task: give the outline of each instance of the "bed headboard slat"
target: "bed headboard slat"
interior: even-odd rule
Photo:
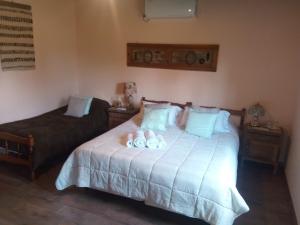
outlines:
[[[180,107],[183,108],[184,108],[184,107],[189,105],[189,102],[188,102],[185,104],[177,103],[168,101],[160,100],[162,101],[155,100],[151,100],[147,99],[144,97],[143,96],[141,100],[146,102],[157,103],[157,104],[170,103],[171,105],[175,105]]]

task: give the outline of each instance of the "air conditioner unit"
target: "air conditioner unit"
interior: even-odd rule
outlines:
[[[196,16],[197,10],[197,0],[145,0],[145,13],[144,15],[145,19],[169,18],[188,18]]]

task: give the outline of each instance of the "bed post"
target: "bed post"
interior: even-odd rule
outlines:
[[[28,136],[29,144],[29,160],[30,166],[29,164],[30,168],[30,177],[32,181],[35,180],[36,176],[35,178],[35,171],[33,167],[33,153],[34,139],[32,135],[30,135]]]
[[[188,107],[192,107],[192,102],[186,102],[186,106]]]
[[[244,108],[243,107],[241,115],[240,128],[241,129],[243,130],[244,126],[245,119],[246,115],[246,109]]]

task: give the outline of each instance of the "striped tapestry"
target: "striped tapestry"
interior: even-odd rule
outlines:
[[[3,71],[12,70],[35,69],[35,57],[33,39],[33,28],[31,6],[23,4],[11,2],[0,0],[0,44],[1,66]]]

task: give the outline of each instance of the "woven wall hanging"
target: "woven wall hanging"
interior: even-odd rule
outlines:
[[[31,6],[29,5],[6,1],[0,0],[0,44],[1,66],[3,71],[12,70],[16,70],[35,69],[35,56],[33,38],[33,28],[32,13]]]

